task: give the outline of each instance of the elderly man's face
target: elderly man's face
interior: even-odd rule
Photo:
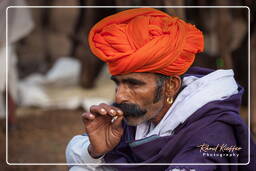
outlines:
[[[126,121],[128,125],[132,125],[134,126],[139,124],[145,121],[154,119],[157,116],[164,106],[164,98],[160,98],[156,103],[155,101],[157,84],[156,83],[157,76],[155,74],[147,73],[131,73],[122,75],[114,76],[113,75],[111,79],[117,84],[116,91],[115,102],[114,106],[118,107],[123,110]]]

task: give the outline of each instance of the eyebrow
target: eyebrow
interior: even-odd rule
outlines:
[[[127,83],[137,85],[144,85],[147,84],[143,81],[137,79],[131,78],[127,78],[120,80],[118,80],[115,76],[111,76],[111,81],[112,79],[115,83],[124,82],[122,83]]]

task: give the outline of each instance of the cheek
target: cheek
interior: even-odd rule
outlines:
[[[155,95],[155,89],[153,88],[142,88],[144,89],[136,90],[134,91],[135,97],[142,106],[151,105],[153,103]]]

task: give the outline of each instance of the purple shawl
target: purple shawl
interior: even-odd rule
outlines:
[[[248,163],[248,128],[241,118],[239,114],[241,99],[244,90],[239,86],[239,93],[232,96],[222,101],[214,101],[207,104],[195,112],[182,124],[175,129],[173,135],[163,137],[153,136],[135,141],[135,132],[136,128],[127,125],[123,122],[124,130],[124,134],[119,144],[110,152],[106,154],[104,158],[107,163]],[[254,171],[255,169],[252,163],[256,163],[255,155],[256,149],[254,142],[251,139],[250,143],[251,149],[250,164],[241,166],[235,165],[181,165],[130,165],[113,165],[117,170],[128,171],[165,170],[170,170],[174,168],[183,169],[194,169],[197,171],[209,171],[213,170],[224,171]],[[203,144],[207,144],[213,147],[224,144],[228,147],[234,146],[243,148],[240,150],[233,153],[240,155],[237,157],[233,156],[233,157],[208,156],[202,152],[198,146]],[[206,69],[195,67],[197,68],[192,68],[183,76],[192,75],[201,77],[213,71]],[[225,152],[225,154],[231,155],[233,152]]]

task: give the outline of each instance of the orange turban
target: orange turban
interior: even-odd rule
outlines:
[[[192,25],[187,23],[182,20],[155,9],[147,8],[141,8],[137,9],[131,9],[114,14],[103,19],[93,26],[89,34],[89,44],[92,51],[96,56],[108,64],[110,72],[113,75],[125,74],[133,72],[144,72],[159,73],[170,76],[183,74],[192,65],[196,53],[202,52],[204,45],[202,32]]]

